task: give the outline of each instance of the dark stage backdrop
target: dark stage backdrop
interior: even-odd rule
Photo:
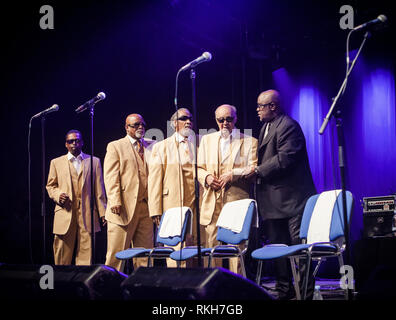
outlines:
[[[0,216],[0,261],[14,263],[44,262],[42,258],[43,223],[40,215],[41,195],[41,119],[33,120],[31,131],[31,184],[32,188],[31,243],[29,238],[28,193],[28,126],[30,117],[55,103],[60,106],[60,111],[47,115],[45,123],[45,164],[47,172],[50,160],[65,153],[64,136],[69,129],[80,129],[85,137],[85,152],[89,152],[89,113],[75,114],[75,108],[102,90],[108,97],[95,107],[94,130],[95,153],[103,162],[107,143],[125,135],[124,124],[126,115],[137,112],[143,115],[150,128],[160,128],[166,136],[166,121],[174,111],[175,76],[179,68],[207,51],[212,52],[213,60],[196,67],[197,120],[198,128],[215,128],[214,109],[222,103],[234,104],[238,109],[238,126],[242,129],[252,129],[256,138],[260,127],[256,112],[256,99],[261,90],[276,88],[283,93],[286,111],[300,123],[306,136],[311,168],[318,191],[339,188],[338,156],[334,122],[330,123],[324,135],[320,136],[318,131],[345,74],[345,44],[347,32],[339,27],[341,1],[259,1],[162,0],[154,1],[36,1],[8,4],[4,10],[1,25],[1,72],[2,76],[1,117],[3,132],[1,164],[3,197]],[[347,188],[354,194],[355,206],[351,227],[352,241],[361,238],[362,210],[360,203],[363,197],[387,195],[396,192],[396,140],[394,40],[394,15],[385,1],[349,1],[354,10],[355,25],[374,19],[381,13],[389,18],[389,28],[372,34],[349,81],[346,92],[340,101],[346,138]],[[191,82],[188,71],[179,77],[179,106],[191,107]],[[52,235],[51,231],[53,204],[46,195],[47,264],[52,262]],[[42,16],[39,12],[41,5],[51,5],[54,10],[54,30],[41,30],[39,23]],[[98,262],[104,262],[106,246],[105,229],[98,237]],[[363,34],[357,32],[351,39],[351,55],[355,55]]]

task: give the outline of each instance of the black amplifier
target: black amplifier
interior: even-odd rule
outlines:
[[[396,236],[396,226],[395,205],[396,195],[391,195],[389,196],[371,197],[367,197],[363,198],[363,236],[367,238],[375,237],[392,236]]]

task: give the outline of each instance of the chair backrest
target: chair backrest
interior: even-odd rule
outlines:
[[[181,232],[180,236],[175,236],[164,238],[165,237],[160,237],[160,233],[159,230],[160,230],[166,214],[166,212],[162,215],[160,225],[158,229],[156,240],[158,242],[168,246],[174,246],[181,242],[185,240],[186,230],[187,232],[187,227],[189,224],[191,217],[191,211],[192,210],[188,209],[185,214],[185,218],[183,223]]]
[[[226,228],[218,227],[217,240],[230,244],[234,244],[235,245],[240,243],[245,240],[248,240],[251,226],[254,214],[256,214],[256,203],[253,199],[248,207],[246,214],[241,232],[237,233]]]
[[[300,230],[300,238],[307,239],[307,243],[318,242],[323,242],[334,241],[339,238],[344,236],[344,218],[342,200],[342,194],[341,190],[332,190],[311,196],[306,203],[302,219]],[[349,222],[352,210],[353,202],[353,197],[350,191],[346,191],[347,218]]]

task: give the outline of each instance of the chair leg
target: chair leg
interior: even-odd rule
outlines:
[[[322,261],[321,257],[318,261],[318,263],[315,268],[313,273],[313,277],[315,277],[317,273],[322,262]]]
[[[310,253],[307,254],[306,263],[306,270],[304,279],[303,284],[303,300],[307,299],[306,298],[307,290],[308,285],[309,277],[310,266],[312,258]]]
[[[246,279],[246,271],[244,261],[243,255],[240,255],[239,257],[241,265],[242,273],[242,274]]]
[[[259,285],[261,285],[261,280],[262,266],[263,262],[264,261],[260,260],[259,259],[258,264],[256,276],[256,283]]]
[[[147,267],[152,267],[152,259],[150,255],[148,258],[147,265]]]
[[[340,269],[338,270],[341,270],[341,267],[344,266],[344,262],[342,254],[342,251],[338,256],[339,267]],[[349,300],[349,292],[347,287],[346,289],[344,289],[345,296],[345,300]]]
[[[208,268],[211,268],[212,262],[212,256],[210,253],[208,256]]]
[[[122,260],[120,270],[120,272],[124,273],[125,266],[126,260]]]
[[[293,283],[296,294],[296,298],[297,300],[301,300],[301,295],[299,283],[300,279],[300,272],[296,270],[296,258],[292,257],[290,257],[290,260],[293,277]]]

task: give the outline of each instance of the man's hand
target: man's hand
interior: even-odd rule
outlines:
[[[103,217],[100,217],[103,228],[107,223],[107,222],[104,216],[102,216]]]
[[[249,179],[255,176],[256,175],[255,168],[256,170],[256,166],[255,166],[251,165],[253,166],[247,167],[243,170],[242,175],[245,179]]]
[[[70,201],[71,201],[69,197],[66,193],[61,193],[59,197],[59,202],[61,206],[65,206],[66,203]]]
[[[212,175],[211,174],[206,177],[205,181],[208,186],[215,191],[219,190],[221,187],[221,181]]]
[[[156,215],[158,216],[153,216],[152,219],[154,224],[158,227],[159,227],[160,223],[161,217],[160,215]]]
[[[228,185],[231,183],[233,175],[231,171],[227,173],[221,175],[219,179],[220,179],[221,188],[223,189]]]
[[[121,207],[123,206],[120,205],[115,206],[111,207],[111,212],[114,214],[120,215],[121,211]]]

